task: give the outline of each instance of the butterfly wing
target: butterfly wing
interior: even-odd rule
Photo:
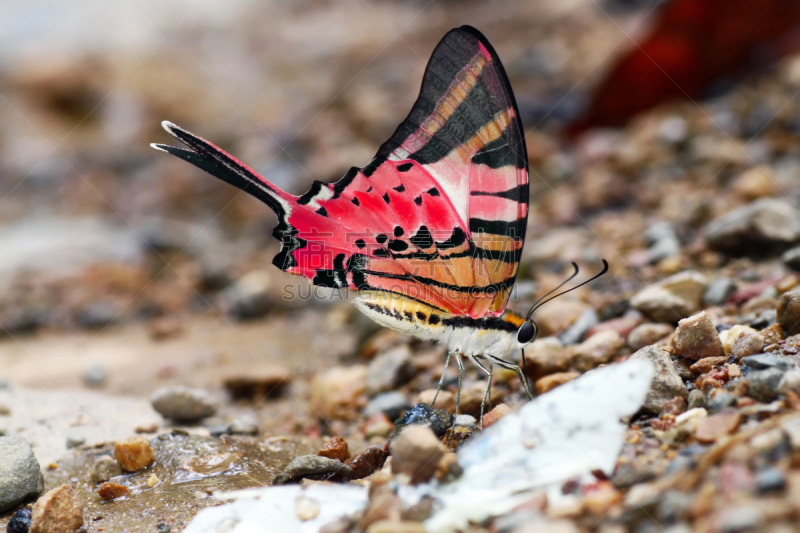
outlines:
[[[502,313],[515,279],[524,240],[528,205],[528,172],[524,137],[512,91],[499,59],[485,38],[474,28],[464,27],[450,31],[436,48],[426,70],[420,94],[409,115],[366,167],[352,169],[336,183],[315,182],[307,194],[297,197],[285,193],[219,148],[167,122],[166,129],[190,149],[155,145],[258,197],[277,213],[280,221],[274,233],[283,247],[272,263],[290,273],[305,276],[318,286],[389,291],[418,300],[448,313],[476,318]]]

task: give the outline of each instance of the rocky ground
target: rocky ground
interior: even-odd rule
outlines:
[[[450,415],[413,406],[431,401],[445,361],[442,348],[377,329],[336,292],[316,291],[271,267],[273,216],[257,202],[183,164],[147,150],[147,142],[167,140],[157,125],[166,117],[215,141],[293,193],[303,192],[312,179],[330,180],[368,159],[410,108],[430,49],[448,28],[469,22],[488,34],[509,70],[526,127],[531,171],[531,214],[514,308],[520,310],[568,276],[575,260],[587,276],[609,260],[610,274],[537,310],[540,336],[527,351],[529,379],[542,394],[599,366],[634,358],[652,361],[657,372],[642,409],[631,420],[616,470],[592,484],[565,482],[558,502],[536,492],[522,507],[471,528],[475,531],[709,531],[793,531],[800,514],[800,168],[800,56],[794,56],[706,101],[670,104],[644,114],[623,130],[591,132],[569,145],[558,135],[602,70],[648,20],[653,2],[552,2],[486,3],[238,3],[223,13],[216,4],[189,6],[177,15],[148,5],[108,20],[149,28],[145,35],[107,30],[103,48],[70,35],[58,54],[53,43],[13,42],[17,54],[0,58],[0,250],[0,527],[27,532],[25,513],[34,515],[31,531],[75,531],[180,531],[200,508],[220,504],[210,493],[308,479],[371,485],[369,509],[338,524],[338,531],[418,531],[426,510],[403,511],[386,483],[404,473],[410,483],[458,476],[450,449],[474,433],[484,388],[483,374],[470,367],[462,390],[462,417],[448,434]],[[513,375],[497,370],[486,425],[521,407],[527,396]],[[435,422],[386,445],[402,415]],[[454,412],[456,371],[451,367],[435,407]],[[419,456],[437,468],[416,468]]]

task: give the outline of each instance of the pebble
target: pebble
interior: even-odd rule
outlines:
[[[407,382],[415,374],[411,359],[411,352],[407,345],[403,344],[378,355],[370,361],[366,380],[365,389],[369,397],[374,396],[381,392],[393,390]]]
[[[402,430],[396,438],[390,443],[390,450],[392,457],[392,473],[397,474],[405,474],[410,477],[411,483],[416,484],[425,482],[431,479],[436,472],[438,463],[445,451],[444,447],[438,438],[431,429],[416,425],[410,425]]]
[[[353,472],[353,479],[362,479],[370,475],[377,470],[382,468],[389,454],[382,448],[374,447],[370,447],[357,454],[348,460],[346,464],[352,468]]]
[[[353,477],[354,473],[352,468],[337,460],[315,455],[303,455],[295,458],[289,464],[273,481],[273,485],[279,485],[291,483],[297,483],[304,479],[308,479],[321,481],[344,482],[350,481]]]
[[[777,319],[786,337],[800,334],[800,292],[786,292],[781,296],[777,310]]]
[[[365,438],[368,440],[374,437],[384,438],[388,438],[394,429],[394,424],[384,413],[380,412],[372,415],[365,421],[363,429]]]
[[[272,308],[272,303],[269,291],[272,281],[272,274],[265,270],[254,270],[246,274],[227,287],[221,294],[222,306],[226,313],[239,320],[251,320],[265,315]]]
[[[781,258],[784,264],[788,267],[797,272],[800,272],[800,246],[798,246],[790,249],[783,253]]]
[[[696,389],[689,392],[687,404],[689,409],[701,408],[706,406],[706,399],[704,393],[701,391]]]
[[[706,312],[702,312],[693,316],[680,320],[672,340],[673,354],[685,359],[698,360],[710,357],[720,357],[725,355],[724,349],[718,333]]]
[[[272,366],[268,369],[253,372],[247,375],[241,375],[229,376],[223,380],[223,385],[234,399],[245,399],[258,402],[266,398],[277,398],[284,394],[292,380],[292,375],[288,370],[280,367]]]
[[[645,323],[634,328],[630,333],[627,339],[627,344],[631,349],[636,350],[652,345],[672,334],[675,328],[671,324],[661,323]]]
[[[411,425],[418,425],[430,428],[438,437],[442,437],[453,424],[453,415],[446,411],[439,409],[435,409],[424,403],[420,403],[404,413],[402,417],[395,422],[396,425],[395,430],[390,440],[394,439],[404,427]]]
[[[483,430],[494,424],[511,411],[510,407],[503,403],[502,403],[492,408],[489,412],[484,415],[483,420]]]
[[[741,362],[753,370],[763,370],[771,368],[776,368],[784,371],[796,368],[797,366],[794,360],[784,357],[780,357],[772,354],[764,353],[743,358]]]
[[[10,434],[6,436],[0,436],[0,513],[7,511],[22,502],[38,495],[44,490],[44,480],[40,471],[40,466],[29,443],[21,436],[17,434]]]
[[[786,479],[784,473],[776,468],[769,467],[758,470],[755,475],[756,489],[759,493],[766,493],[782,491],[786,488]]]
[[[87,366],[84,370],[82,378],[85,385],[92,388],[102,387],[107,382],[107,371],[105,365],[98,363],[94,363]]]
[[[688,392],[681,378],[672,363],[669,353],[657,346],[649,346],[639,350],[630,357],[634,360],[646,360],[652,362],[655,368],[655,374],[643,405],[646,410],[657,413],[663,408],[665,404],[676,396],[687,398]]]
[[[541,336],[545,337],[555,335],[569,328],[583,313],[590,306],[577,300],[559,298],[548,303],[536,312],[536,322]]]
[[[455,417],[453,424],[455,426],[460,426],[478,430],[477,420],[474,416],[467,414],[460,414]]]
[[[559,334],[558,337],[565,346],[567,346],[578,343],[582,340],[589,330],[599,323],[599,318],[596,311],[592,308],[586,308],[580,315],[567,329]]]
[[[700,375],[711,371],[717,366],[727,362],[727,357],[721,356],[719,357],[709,357],[698,360],[698,361],[690,366],[691,372],[696,375]]]
[[[151,488],[155,487],[160,481],[160,478],[155,474],[151,474],[147,481],[147,486]]]
[[[84,524],[82,503],[73,487],[67,483],[47,492],[37,500],[32,509],[30,533],[72,533]]]
[[[589,338],[600,331],[605,330],[613,330],[619,333],[623,338],[627,339],[633,329],[642,324],[644,319],[641,314],[633,310],[620,317],[614,318],[601,322],[587,332],[584,338],[584,340]]]
[[[575,371],[570,371],[568,372],[560,372],[549,375],[536,380],[535,385],[536,392],[539,394],[545,393],[557,387],[575,379],[580,376],[580,373]]]
[[[763,514],[759,509],[749,506],[738,505],[726,508],[719,517],[718,521],[719,523],[718,528],[721,533],[742,533],[752,531],[762,531],[763,521]]]
[[[708,224],[704,230],[707,243],[711,249],[735,255],[744,255],[753,254],[757,251],[760,256],[771,250],[784,249],[800,239],[800,213],[788,201],[765,198],[728,212]]]
[[[777,387],[777,392],[782,395],[787,395],[790,391],[800,395],[800,369],[793,369],[786,372],[781,379]]]
[[[727,299],[737,288],[736,284],[731,278],[725,277],[720,277],[710,281],[703,295],[702,299],[704,304],[710,306],[720,306],[724,304]]]
[[[219,402],[208,392],[202,389],[191,388],[183,386],[160,387],[150,395],[150,402],[154,409],[166,418],[179,422],[195,422],[214,415],[219,407]]]
[[[363,365],[355,365],[348,367],[336,367],[316,373],[311,383],[309,403],[313,412],[324,419],[345,418],[353,418],[366,404],[364,393],[364,384],[367,374],[367,367]]]
[[[765,403],[770,402],[777,397],[778,389],[781,382],[784,376],[785,371],[779,368],[773,367],[760,370],[754,370],[749,372],[746,376],[748,384],[747,395],[756,400]]]
[[[32,512],[31,508],[25,507],[16,512],[9,521],[7,527],[7,533],[28,533],[30,528]]]
[[[564,344],[556,337],[543,337],[537,339],[526,347],[526,372],[531,379],[536,380],[544,376],[558,372],[566,371],[569,362]]]
[[[391,419],[395,419],[400,416],[404,412],[412,407],[411,403],[404,394],[398,391],[391,391],[378,394],[373,398],[369,402],[364,410],[364,416],[369,417],[378,413],[384,413]],[[442,402],[437,397],[437,403],[441,407]],[[440,399],[443,393],[440,393]],[[432,401],[432,395],[430,399]]]
[[[664,322],[673,323],[694,313],[700,309],[702,296],[707,286],[707,278],[696,271],[685,271],[670,277],[658,283],[644,288],[631,299],[631,305],[647,317],[656,322]]]
[[[347,441],[343,438],[338,436],[334,436],[326,442],[318,452],[319,456],[337,460],[344,463],[350,458],[350,454]]]
[[[91,470],[91,478],[94,483],[102,483],[122,474],[122,469],[115,459],[107,455],[104,455],[95,460]]]
[[[735,356],[738,359],[748,356],[762,353],[764,346],[764,336],[759,332],[749,326],[741,325],[735,325],[731,329],[724,331],[721,337],[725,353]]]
[[[120,440],[115,442],[114,451],[114,456],[122,469],[128,472],[136,472],[150,465],[154,459],[154,453],[150,444],[146,438],[141,436],[136,436]]]
[[[581,371],[587,371],[592,369],[603,363],[610,361],[624,346],[625,342],[621,335],[615,330],[602,330],[595,334],[585,341],[578,345],[570,346],[567,350],[567,354],[570,359],[571,365],[574,368]]]
[[[234,420],[231,424],[229,429],[231,434],[238,435],[257,435],[259,431],[258,421],[255,415],[251,413],[245,413]]]
[[[737,404],[737,398],[735,395],[720,389],[715,389],[707,400],[707,408],[710,413],[717,413]]]
[[[117,483],[109,482],[103,482],[98,486],[97,491],[98,494],[103,500],[108,501],[113,500],[126,495],[129,489],[125,486]]]
[[[679,255],[681,250],[681,244],[676,231],[674,225],[666,221],[651,224],[645,231],[645,238],[649,249],[650,261],[653,265],[664,259]]]
[[[695,438],[702,443],[711,443],[715,442],[720,438],[731,433],[737,429],[741,420],[741,416],[739,412],[735,410],[725,410],[708,417],[701,421],[695,433]]]
[[[86,442],[86,438],[84,436],[72,434],[67,434],[65,445],[67,449],[71,449],[82,445]]]
[[[75,316],[75,320],[78,326],[90,329],[97,329],[104,328],[112,324],[118,320],[123,310],[117,303],[110,301],[104,301],[100,300],[89,304],[78,310]]]

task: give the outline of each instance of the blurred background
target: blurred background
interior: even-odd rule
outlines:
[[[798,198],[800,56],[794,54],[799,14],[793,2],[726,2],[633,0],[411,1],[348,0],[337,2],[228,0],[17,2],[0,0],[0,377],[35,388],[103,386],[110,392],[141,395],[166,382],[218,386],[221,372],[259,368],[266,361],[281,363],[291,376],[311,376],[314,365],[357,357],[359,343],[375,330],[329,292],[318,298],[285,298],[285,285],[305,286],[270,266],[278,246],[271,236],[275,216],[256,200],[178,160],[149,149],[149,142],[171,142],[159,123],[166,118],[216,143],[291,193],[301,194],[314,179],[336,180],[352,165],[363,166],[411,109],[431,49],[450,28],[469,23],[484,32],[499,53],[511,79],[525,125],[531,169],[532,212],[519,286],[520,305],[560,281],[573,260],[593,270],[604,256],[615,273],[594,289],[541,310],[545,335],[564,330],[590,307],[603,321],[624,315],[630,295],[649,283],[682,270],[729,268],[745,280],[767,279],[775,267],[752,260],[784,248],[793,239],[757,241],[744,248],[704,241],[700,229],[718,216],[762,197]]]

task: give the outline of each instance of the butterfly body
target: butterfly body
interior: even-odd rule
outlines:
[[[444,312],[423,303],[404,297],[383,292],[361,292],[355,298],[355,304],[363,313],[379,324],[404,334],[414,336],[421,339],[437,341],[447,347],[448,351],[470,357],[488,354],[500,358],[505,358],[528,343],[518,342],[518,330],[526,322],[525,318],[509,310],[497,317],[493,316],[478,318],[463,317]]]

